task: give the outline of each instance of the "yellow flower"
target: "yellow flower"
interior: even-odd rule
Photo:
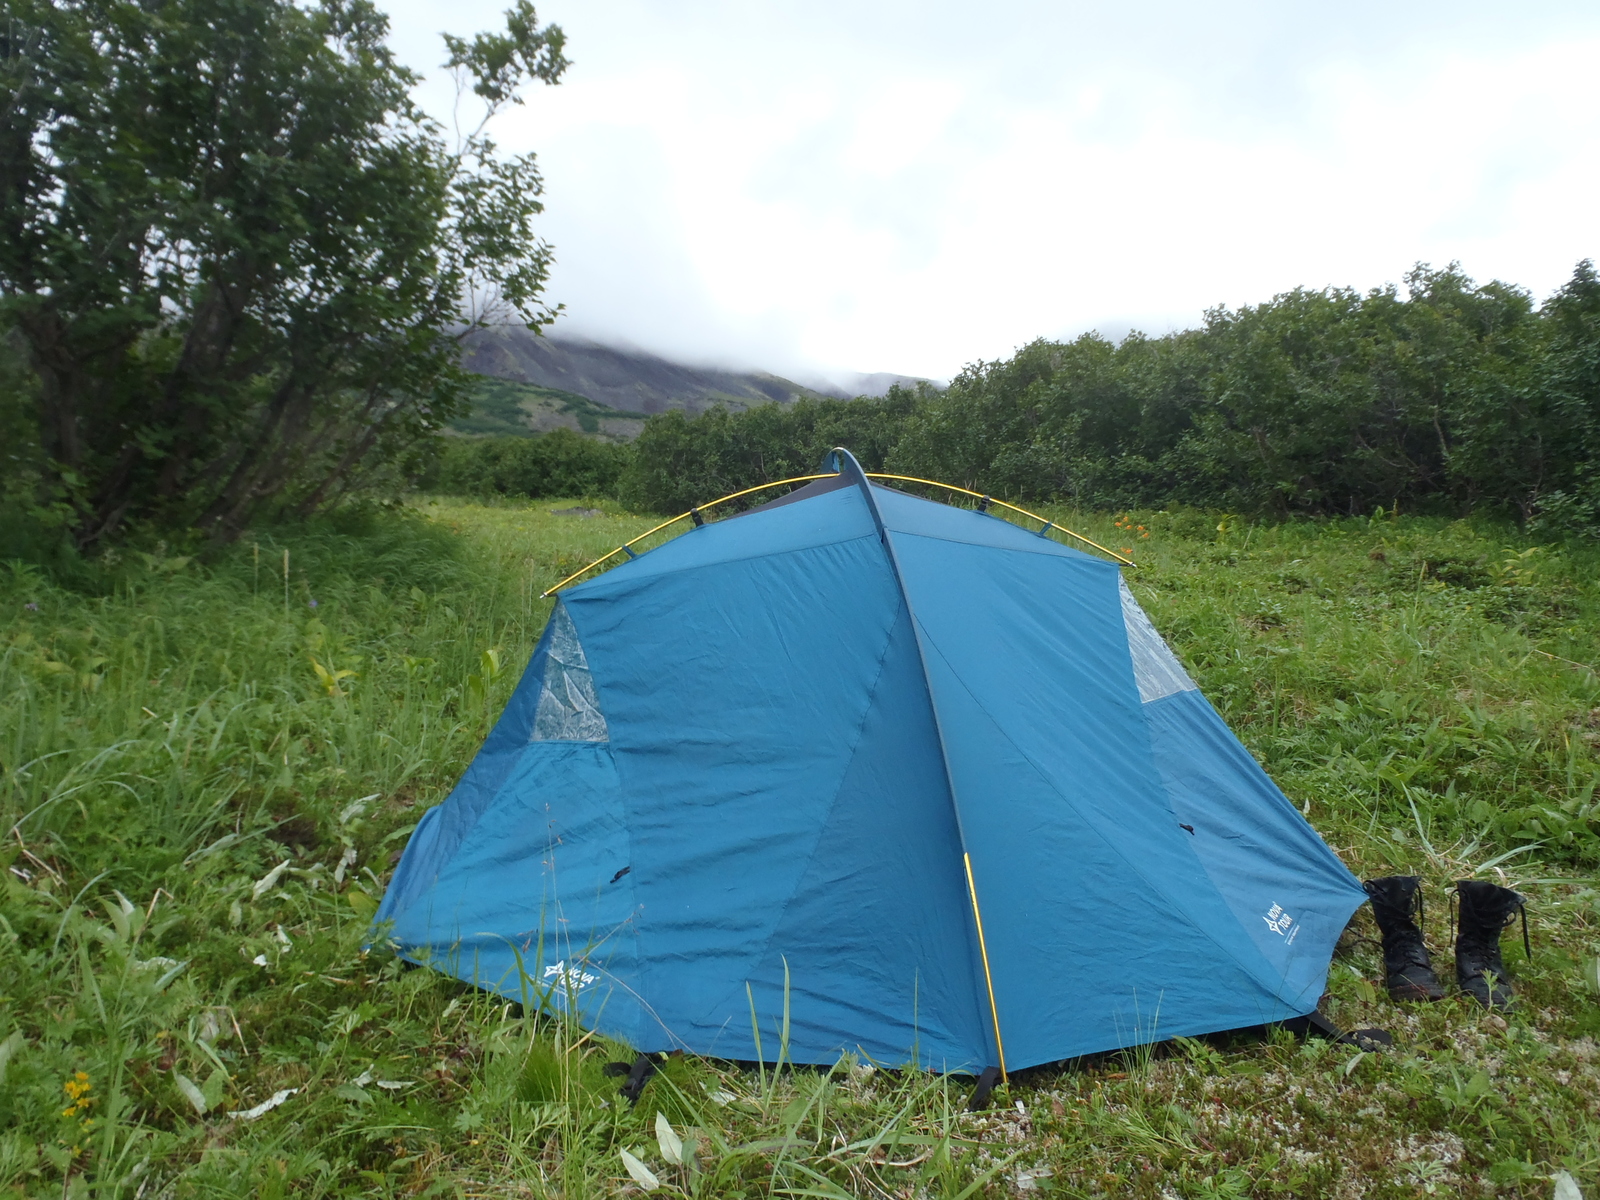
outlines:
[[[93,1089],[89,1075],[85,1072],[80,1071],[63,1083],[63,1090],[72,1104],[61,1112],[62,1117],[74,1117],[86,1111],[94,1102],[94,1098],[87,1094]]]

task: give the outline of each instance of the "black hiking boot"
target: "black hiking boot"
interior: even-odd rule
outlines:
[[[1412,876],[1395,876],[1369,880],[1364,883],[1381,936],[1387,987],[1392,1000],[1434,1001],[1442,999],[1445,993],[1432,967],[1419,924],[1422,908],[1420,880]]]
[[[1513,890],[1483,881],[1463,880],[1456,883],[1460,925],[1456,946],[1456,974],[1461,990],[1489,1009],[1508,1009],[1512,1006],[1513,996],[1501,955],[1500,935],[1520,911],[1523,915],[1525,947],[1527,945],[1525,897]]]

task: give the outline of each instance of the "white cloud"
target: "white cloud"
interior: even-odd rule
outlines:
[[[534,92],[498,129],[504,145],[539,152],[549,190],[545,233],[558,247],[551,297],[568,303],[566,330],[694,358],[747,363],[792,373],[861,369],[947,376],[973,358],[1002,356],[1032,337],[1193,324],[1208,305],[1257,302],[1290,287],[1394,282],[1415,260],[1450,261],[1549,293],[1580,258],[1600,253],[1600,13],[1549,5],[1514,17],[1486,4],[1360,5],[1329,15],[1247,2],[1219,7],[1005,4],[980,11],[951,5],[558,0],[539,11],[568,28],[575,65],[562,87]],[[465,33],[494,24],[496,3],[407,0],[394,8],[397,49],[424,69],[438,58],[434,29]],[[435,108],[444,94],[433,80],[422,95]]]

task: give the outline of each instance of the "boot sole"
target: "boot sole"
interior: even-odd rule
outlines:
[[[1387,989],[1391,1000],[1410,1002],[1436,1002],[1445,998],[1445,993],[1441,991],[1434,991],[1413,985]]]

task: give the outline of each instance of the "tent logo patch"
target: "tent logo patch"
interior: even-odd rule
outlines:
[[[1294,922],[1292,916],[1285,912],[1279,904],[1274,903],[1263,918],[1269,929],[1290,941],[1297,935],[1299,928]]]
[[[598,977],[585,971],[578,965],[568,968],[563,960],[545,968],[543,974],[544,979],[554,979],[559,988],[576,992],[595,981]]]

